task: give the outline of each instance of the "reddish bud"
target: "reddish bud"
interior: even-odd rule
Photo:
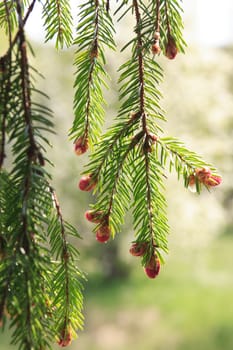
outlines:
[[[152,256],[149,262],[146,266],[145,268],[145,272],[149,278],[153,278],[157,277],[160,271],[160,261],[158,257]]]
[[[207,167],[202,167],[204,168],[199,168],[195,169],[195,172],[198,179],[201,183],[205,183],[205,182],[211,175],[211,170]]]
[[[109,240],[110,236],[110,227],[108,225],[104,225],[102,226],[98,229],[96,233],[96,237],[97,241],[101,242],[102,243],[107,242]]]
[[[160,53],[161,51],[161,49],[159,45],[159,42],[158,41],[156,42],[151,46],[151,50],[154,55],[156,55]]]
[[[176,56],[178,52],[178,49],[175,42],[174,38],[171,36],[169,36],[168,41],[166,47],[166,49],[165,54],[168,59],[174,59]]]
[[[88,150],[88,140],[85,138],[85,139],[82,137],[78,138],[75,142],[75,148],[74,148],[76,155],[80,155],[84,153]]]
[[[63,331],[60,338],[57,343],[58,343],[59,346],[64,347],[65,347],[71,344],[72,340],[71,333],[68,329],[68,331],[64,332],[66,331]]]
[[[205,184],[206,186],[210,186],[213,187],[218,185],[221,184],[222,180],[222,178],[220,176],[212,175],[207,179],[206,178]]]
[[[102,218],[103,218],[103,212],[101,211],[94,211],[90,210],[85,212],[85,218],[89,221],[93,223],[100,223]]]
[[[80,180],[78,185],[80,190],[85,191],[90,191],[96,186],[96,182],[95,181],[91,176],[92,175],[85,175],[87,176],[83,176]]]
[[[143,242],[138,242],[140,243],[133,243],[130,249],[129,250],[130,254],[132,254],[134,256],[141,256],[145,254],[147,247],[147,243]]]

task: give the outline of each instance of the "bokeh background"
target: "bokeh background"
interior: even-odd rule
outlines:
[[[67,135],[72,123],[73,115],[72,109],[74,72],[73,62],[74,50],[56,51],[51,44],[43,45],[43,34],[37,12],[26,27],[36,55],[32,60],[32,64],[45,76],[45,80],[38,80],[39,87],[51,97],[47,104],[54,110],[54,117],[57,135],[52,137],[53,148],[47,152],[55,165],[51,170],[65,217],[77,228],[83,238],[77,243],[81,253],[79,265],[88,274],[88,281],[85,285],[85,329],[70,346],[70,350],[127,350],[131,348],[135,350],[233,350],[233,218],[232,214],[233,204],[233,24],[233,1],[190,0],[184,2],[185,37],[188,44],[186,55],[178,55],[174,61],[169,61],[162,57],[157,58],[165,71],[164,83],[160,86],[164,96],[162,104],[167,112],[168,123],[164,127],[166,134],[179,137],[192,149],[217,166],[223,177],[223,184],[218,188],[198,195],[191,193],[170,173],[166,182],[170,230],[169,242],[170,252],[158,278],[150,281],[145,275],[138,259],[130,256],[128,252],[133,236],[130,213],[122,230],[115,240],[103,245],[96,243],[91,224],[85,222],[84,213],[93,198],[88,194],[80,192],[77,188],[77,183],[84,165],[88,159],[87,155],[77,158],[73,151],[73,146]],[[112,78],[109,90],[105,92],[108,103],[106,111],[106,127],[110,125],[119,105],[117,91],[117,67],[127,58],[118,51],[108,53],[108,62],[106,67]],[[120,48],[125,42],[127,33],[131,33],[132,25],[131,21],[126,21],[118,27],[116,38]],[[10,333],[0,335],[0,350],[15,350],[15,346],[9,345]]]

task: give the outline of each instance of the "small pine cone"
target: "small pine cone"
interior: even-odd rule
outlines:
[[[143,256],[145,253],[147,249],[147,245],[148,246],[146,242],[141,242],[137,243],[133,243],[130,249],[129,250],[130,254],[134,256]]]
[[[95,181],[92,177],[91,175],[85,175],[87,176],[83,176],[80,180],[78,185],[80,190],[85,191],[90,191],[96,186],[96,182]]]
[[[149,262],[145,267],[145,273],[146,273],[148,277],[153,279],[158,276],[158,275],[160,271],[160,261],[158,257],[154,256],[152,256]]]
[[[76,155],[81,155],[85,153],[88,149],[88,140],[85,138],[85,139],[82,137],[78,138],[75,142],[75,146],[74,148]]]
[[[99,228],[96,233],[96,240],[100,242],[100,243],[104,243],[108,241],[110,237],[110,227],[107,225],[105,224]]]
[[[174,38],[171,36],[169,36],[168,41],[166,47],[166,49],[165,54],[168,59],[174,59],[176,56],[178,52],[178,49],[175,42]]]

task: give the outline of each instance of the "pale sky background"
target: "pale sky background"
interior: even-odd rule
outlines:
[[[183,3],[185,15],[184,14],[185,30],[185,37],[188,43],[193,45],[215,47],[233,44],[233,0],[184,0]],[[43,41],[44,35],[42,30],[41,11],[41,5],[37,3],[36,7],[31,16],[26,27],[28,31],[29,36],[36,40]],[[80,1],[71,0],[73,11],[77,13],[77,5]]]

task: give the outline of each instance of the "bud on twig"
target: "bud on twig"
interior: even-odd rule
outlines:
[[[87,151],[88,149],[88,141],[86,137],[84,138],[85,137],[82,137],[78,138],[75,142],[75,148],[74,148],[76,155],[81,155]]]
[[[145,272],[149,278],[153,278],[157,277],[160,271],[160,261],[158,257],[153,255],[152,256],[149,262],[145,267]]]
[[[80,190],[85,191],[90,191],[96,186],[96,182],[95,181],[92,177],[90,173],[89,175],[83,176],[80,180],[78,185]]]
[[[136,243],[133,243],[129,251],[131,255],[136,256],[143,256],[145,253],[147,249],[148,244],[145,242],[140,242]]]
[[[168,38],[168,42],[167,42],[165,54],[168,59],[174,59],[176,56],[178,52],[178,47],[177,49],[176,43],[173,37],[169,35]]]
[[[107,224],[103,224],[103,226],[102,226],[98,229],[96,233],[96,237],[97,241],[101,242],[99,243],[104,243],[108,241],[110,237],[110,228]]]
[[[103,211],[97,211],[89,210],[85,212],[85,218],[89,221],[93,223],[100,223],[103,219],[104,221]]]

